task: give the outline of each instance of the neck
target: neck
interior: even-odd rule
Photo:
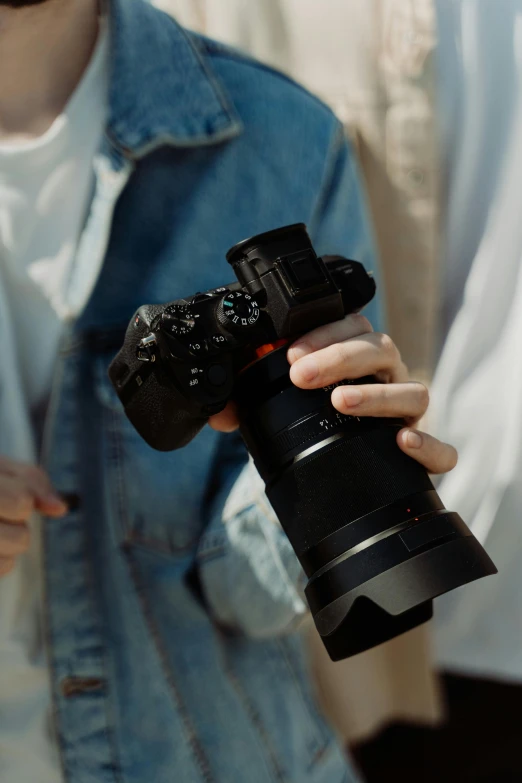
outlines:
[[[98,30],[98,0],[47,0],[41,4],[19,8],[11,8],[2,5],[0,0],[0,139],[34,138],[44,133],[63,110],[79,81],[91,57],[96,41]]]

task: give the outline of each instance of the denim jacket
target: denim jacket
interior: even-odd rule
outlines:
[[[128,421],[106,375],[108,364],[120,345],[126,323],[139,305],[170,300],[231,281],[224,251],[241,238],[288,223],[305,221],[320,252],[342,252],[373,266],[372,247],[354,163],[337,120],[321,103],[284,77],[224,47],[185,32],[176,23],[141,0],[114,0],[110,3],[112,60],[108,126],[95,162],[96,186],[78,252],[105,262],[84,313],[71,326],[61,351],[44,436],[43,461],[56,487],[69,499],[70,511],[62,520],[48,520],[43,528],[46,575],[46,623],[57,731],[66,783],[345,783],[355,778],[313,701],[299,635],[292,632],[305,615],[300,568],[256,481],[249,478],[246,452],[239,438],[205,429],[185,450],[157,453],[142,441]]]

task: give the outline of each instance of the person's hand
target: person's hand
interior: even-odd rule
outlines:
[[[17,557],[27,551],[30,541],[28,521],[33,511],[38,511],[48,516],[59,517],[66,513],[68,507],[53,491],[49,480],[44,471],[37,467],[0,457],[0,577],[5,575],[13,569]]]
[[[429,400],[428,390],[423,384],[408,380],[408,372],[395,345],[389,336],[373,332],[369,321],[363,315],[350,315],[341,320],[321,327],[301,337],[289,347],[290,376],[293,383],[303,389],[315,389],[337,383],[345,379],[355,379],[370,375],[377,376],[379,384],[339,386],[332,391],[332,404],[340,413],[358,416],[389,417],[405,418],[407,426],[398,432],[397,441],[400,448],[423,465],[432,473],[446,473],[456,465],[457,453],[454,448],[419,430],[414,426],[426,412]],[[210,425],[221,431],[231,431],[239,425],[233,405],[229,404],[223,412],[211,418]]]

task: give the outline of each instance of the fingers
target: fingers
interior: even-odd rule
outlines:
[[[15,524],[4,521],[0,521],[0,552],[2,557],[12,558],[22,554],[29,548],[30,540],[30,535],[28,526],[23,523],[19,524]]]
[[[4,457],[0,457],[0,474],[20,479],[26,484],[28,489],[35,495],[44,497],[51,492],[52,487],[49,479],[46,473],[40,468],[34,465],[23,463],[8,459]]]
[[[28,520],[35,507],[35,498],[21,479],[15,477],[0,475],[0,517],[15,522],[24,522]]]
[[[401,360],[398,350],[389,336],[377,333],[366,333],[342,342],[335,343],[295,361],[291,368],[290,374],[292,382],[300,388],[319,388],[347,379],[355,379],[370,375],[377,375],[387,381],[400,383],[407,381],[407,371]]]
[[[360,335],[366,333],[372,333],[373,329],[369,321],[363,316],[359,314],[354,314],[348,316],[341,320],[336,321],[316,329],[296,341],[290,348],[287,355],[289,363],[292,364],[299,359],[311,353],[322,349],[328,346]]]
[[[358,416],[391,417],[407,418],[409,424],[413,424],[423,416],[427,409],[429,401],[429,394],[427,389],[423,384],[414,382],[406,383],[339,386],[332,391],[332,403],[337,410],[344,414]]]
[[[47,516],[59,517],[67,512],[67,505],[53,489],[50,481],[45,471],[36,466],[11,460],[0,456],[0,515],[11,520],[27,519],[34,507]],[[13,516],[3,509],[2,501],[5,492],[9,498],[14,492],[23,508],[22,515]]]
[[[225,432],[231,432],[237,429],[239,425],[239,422],[235,405],[231,402],[229,402],[223,411],[209,418],[209,423],[212,428],[218,431]]]
[[[46,516],[57,518],[65,515],[68,510],[67,504],[58,496],[53,493],[43,497],[37,497],[35,501],[35,506],[37,510]]]
[[[453,469],[457,463],[458,457],[457,453],[454,447],[448,444],[444,443],[425,433],[406,428],[398,432],[397,442],[401,450],[416,460],[426,468],[429,472],[434,474],[445,473]]]
[[[30,534],[27,522],[35,508],[50,516],[60,516],[67,512],[67,506],[53,491],[49,480],[44,471],[37,467],[17,462],[4,458],[0,458],[0,577],[6,576],[14,567],[17,558],[26,552],[30,544]]]

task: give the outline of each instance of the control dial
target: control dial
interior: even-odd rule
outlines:
[[[194,328],[196,324],[196,317],[189,307],[181,305],[170,305],[164,311],[161,317],[161,323],[162,329],[173,335],[178,336],[188,335]]]
[[[259,318],[259,309],[257,301],[251,296],[240,291],[228,292],[220,301],[217,310],[217,318],[219,323],[227,329],[231,331],[239,330],[249,328],[255,325]]]

